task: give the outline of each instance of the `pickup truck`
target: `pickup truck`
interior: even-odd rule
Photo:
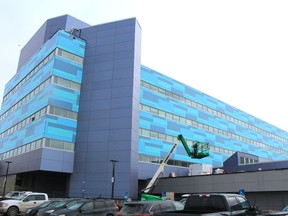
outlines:
[[[39,205],[46,201],[48,201],[48,195],[45,193],[41,193],[29,192],[27,193],[22,195],[15,199],[6,200],[0,201],[0,214],[6,215],[9,216],[15,216],[20,214],[26,211],[26,209],[38,206]]]
[[[223,215],[227,216],[229,215],[233,216],[244,215],[250,216],[263,215],[256,205],[251,206],[248,200],[244,196],[237,194],[220,194],[214,193],[212,194],[194,194],[188,197],[185,203],[183,210],[175,211],[162,212],[154,213],[153,216],[182,216],[193,215],[218,216]]]

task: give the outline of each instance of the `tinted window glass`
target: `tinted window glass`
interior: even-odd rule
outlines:
[[[150,208],[150,212],[160,212],[161,211],[160,204],[155,204]]]
[[[228,202],[231,207],[232,212],[233,211],[236,211],[242,209],[238,203],[236,197],[228,197]]]
[[[29,196],[24,200],[31,201],[36,200],[36,199],[35,195],[31,195]]]
[[[81,207],[81,210],[93,210],[93,202],[89,202],[85,204]]]
[[[144,206],[140,204],[126,204],[121,210],[120,212],[123,213],[136,213],[138,214],[143,212],[144,208]]]
[[[37,200],[45,200],[45,195],[36,195],[35,198]]]
[[[161,206],[161,211],[170,211],[175,210],[174,207],[172,203],[165,203],[161,204],[160,208]]]
[[[242,197],[238,197],[238,199],[243,209],[247,209],[250,208],[250,204],[247,200]]]
[[[105,207],[105,203],[102,201],[96,201],[95,203],[95,207],[96,209],[99,208]]]

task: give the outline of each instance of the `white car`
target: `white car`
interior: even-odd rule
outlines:
[[[6,198],[14,199],[24,194],[32,193],[32,191],[12,191],[8,193],[3,197]]]
[[[0,201],[0,212],[1,214],[5,214],[8,216],[15,216],[23,212],[27,212],[25,211],[29,208],[32,208],[38,206],[43,203],[43,202],[48,201],[48,195],[45,193],[37,193],[31,192],[33,193],[24,194],[18,198],[5,200]]]

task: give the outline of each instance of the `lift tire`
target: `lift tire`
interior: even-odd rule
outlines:
[[[9,216],[17,216],[19,212],[18,208],[16,207],[10,207],[7,211],[6,215]]]

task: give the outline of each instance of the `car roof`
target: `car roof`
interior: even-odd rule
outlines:
[[[149,201],[134,201],[128,202],[124,204],[124,205],[128,204],[126,205],[133,204],[152,204],[163,203],[174,202],[170,200],[162,200],[164,201],[158,200],[151,200]]]

